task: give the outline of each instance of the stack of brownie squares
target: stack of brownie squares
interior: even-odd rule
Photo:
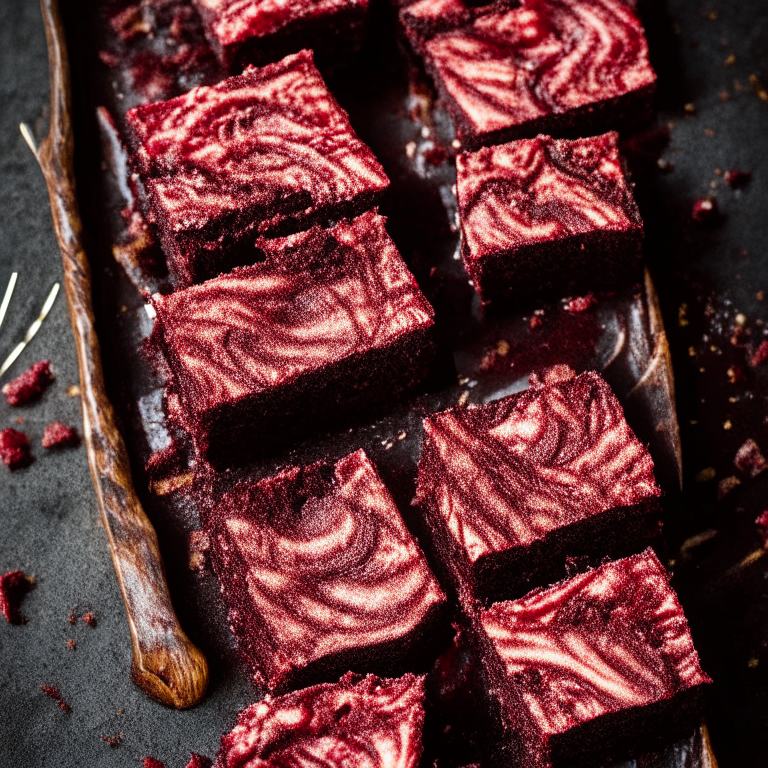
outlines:
[[[483,670],[485,701],[502,737],[487,750],[489,763],[547,767],[587,765],[650,748],[695,727],[709,679],[702,670],[680,604],[653,549],[660,530],[660,494],[649,453],[633,433],[613,392],[600,375],[556,369],[533,378],[529,390],[478,406],[459,406],[426,418],[414,503],[426,522],[424,541],[434,572],[370,459],[362,449],[335,461],[288,468],[265,480],[241,479],[222,492],[200,492],[203,525],[238,647],[268,696],[242,712],[234,729],[222,738],[217,767],[298,763],[417,767],[421,758],[426,672],[448,640],[453,596]],[[367,0],[301,1],[291,12],[266,1],[195,0],[213,49],[227,70],[286,57],[173,99],[129,110],[127,121],[142,207],[164,250],[176,291],[151,297],[157,316],[152,341],[168,379],[166,401],[170,420],[190,435],[198,461],[217,471],[249,460],[414,387],[425,376],[431,359],[433,311],[389,236],[376,207],[389,183],[380,163],[358,138],[306,50],[292,53],[311,30],[324,61],[340,38],[358,46]],[[485,307],[630,286],[640,274],[643,226],[618,150],[617,132],[649,114],[655,81],[642,28],[629,0],[526,0],[479,5],[457,0],[417,0],[400,8],[401,27],[446,104],[465,152],[456,159],[463,262]]]

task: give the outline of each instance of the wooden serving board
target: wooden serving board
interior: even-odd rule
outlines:
[[[191,542],[198,527],[197,511],[187,492],[194,470],[183,466],[149,478],[143,469],[150,455],[169,443],[161,405],[162,384],[140,350],[152,327],[142,291],[168,290],[167,279],[147,265],[161,260],[156,247],[129,230],[123,210],[132,204],[119,128],[125,111],[151,94],[153,101],[223,77],[198,33],[192,32],[194,68],[176,70],[159,56],[166,48],[165,29],[117,36],[114,11],[127,3],[76,2],[41,0],[49,46],[51,81],[50,135],[35,149],[49,188],[55,229],[64,261],[65,283],[80,364],[85,436],[92,475],[129,621],[135,682],[150,696],[179,709],[200,702],[208,681],[208,663],[181,627],[193,627],[196,643],[209,652],[214,671],[238,664],[215,579],[190,570]],[[225,484],[244,474],[264,478],[284,465],[338,458],[362,446],[369,453],[416,533],[420,523],[410,512],[423,416],[461,402],[481,403],[524,388],[532,371],[565,362],[578,372],[592,368],[603,373],[623,403],[630,424],[651,449],[660,481],[670,498],[679,493],[682,481],[679,433],[675,412],[673,377],[664,328],[650,275],[637,288],[601,298],[585,312],[569,312],[564,301],[538,307],[539,326],[531,328],[532,311],[484,318],[458,258],[454,163],[429,150],[451,147],[451,126],[397,44],[392,15],[379,7],[373,27],[378,30],[358,67],[330,84],[359,134],[373,149],[393,182],[382,208],[390,232],[436,310],[439,356],[430,380],[408,400],[335,429],[224,477]],[[715,765],[704,725],[683,741],[623,765],[702,768]],[[472,748],[451,743],[451,752],[438,740],[429,746],[429,757],[448,767],[472,761]]]

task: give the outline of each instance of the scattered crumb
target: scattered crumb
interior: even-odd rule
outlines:
[[[713,138],[716,136],[716,132],[712,129],[708,128],[705,128],[704,131],[705,135],[709,138]]]
[[[586,296],[573,298],[567,303],[566,308],[567,311],[575,313],[583,312],[587,310],[593,305],[597,303],[597,299],[595,298],[594,294],[590,292]]]
[[[723,422],[723,429],[726,430],[730,430],[733,426],[731,421],[732,420],[728,419],[727,420]]]
[[[748,668],[753,669],[758,667],[759,663],[759,659],[754,657],[753,657],[748,660]]]
[[[687,310],[688,308],[686,303],[682,303],[678,310],[678,325],[681,327],[685,327],[689,325],[689,322],[687,318]]]
[[[212,760],[208,757],[202,756],[196,753],[191,753],[190,760],[186,767],[187,768],[211,768],[212,764]]]
[[[758,290],[755,294],[755,297],[757,301],[763,301],[764,297],[764,293],[762,290]]]
[[[190,532],[188,543],[188,565],[190,570],[201,573],[205,570],[208,560],[208,552],[210,548],[210,541],[208,536],[203,530],[198,530]]]
[[[440,145],[436,145],[425,152],[424,157],[425,161],[431,165],[438,166],[444,163],[448,157],[448,152]]]
[[[733,188],[741,188],[747,185],[751,179],[752,173],[749,171],[744,171],[735,169],[725,170],[724,179],[727,184]]]
[[[720,100],[723,101],[727,101],[730,99],[730,95],[728,91],[724,90],[721,90],[718,95]]]
[[[763,549],[768,550],[768,510],[764,510],[756,519],[755,522],[763,543]]]
[[[768,92],[763,86],[760,80],[756,74],[751,74],[748,79],[750,84],[758,97],[763,101],[768,101]]]
[[[499,356],[505,357],[509,353],[510,347],[508,341],[502,339],[497,342],[496,351]]]
[[[746,440],[738,450],[735,456],[734,461],[735,466],[749,478],[754,478],[762,472],[768,467],[768,463],[762,453],[756,442],[751,438]]]
[[[684,111],[689,114],[695,114],[696,110],[695,104],[693,103],[686,103],[684,106]]]
[[[68,621],[71,625],[75,625],[77,620],[77,618],[75,608],[72,608],[68,617]]]
[[[731,54],[725,59],[724,64],[726,66],[730,66],[734,64],[735,64],[736,60],[735,54]]]
[[[9,623],[18,625],[26,623],[26,619],[21,612],[20,607],[23,597],[35,586],[35,579],[20,570],[14,570],[0,576],[0,611]]]
[[[56,379],[50,368],[50,362],[45,360],[34,363],[31,368],[21,374],[16,378],[7,383],[2,387],[2,391],[5,395],[9,405],[14,406],[27,405],[40,399],[47,388]]]
[[[55,421],[46,426],[42,437],[42,444],[45,449],[54,449],[68,447],[77,447],[80,443],[80,439],[79,435],[74,427],[70,427],[59,421]]]
[[[748,364],[750,368],[755,368],[768,358],[768,340],[763,340],[749,359]]]
[[[109,744],[110,748],[117,748],[122,742],[124,737],[122,732],[114,736],[110,736],[110,737],[103,735],[100,736],[101,740]]]
[[[76,650],[76,644],[75,640],[71,639],[67,639],[67,647],[72,650]]]
[[[730,476],[721,480],[718,485],[717,496],[718,500],[723,499],[728,493],[742,483],[737,476]]]
[[[0,460],[12,471],[25,468],[32,464],[34,460],[30,448],[31,448],[29,439],[25,433],[11,428],[0,431]]]
[[[708,482],[714,479],[716,475],[716,470],[712,467],[706,467],[698,472],[695,478],[695,482],[700,483]]]
[[[81,393],[80,387],[76,384],[72,384],[66,389],[66,394],[71,397],[79,397]]]
[[[165,768],[165,764],[163,762],[152,757],[147,757],[143,759],[143,764],[144,768]]]
[[[41,685],[40,688],[47,696],[55,701],[63,711],[69,713],[72,709],[64,699],[59,689],[53,686]]]
[[[697,200],[693,204],[691,215],[695,223],[702,225],[707,225],[715,223],[719,218],[719,209],[716,198],[712,197],[709,197]]]
[[[92,628],[95,628],[97,625],[97,621],[92,612],[88,611],[82,618],[83,622],[87,624]]]
[[[733,384],[741,382],[745,380],[744,372],[741,366],[735,365],[729,367],[726,372],[730,383]]]
[[[457,402],[458,407],[459,406],[463,406],[467,403],[469,395],[469,391],[465,390],[460,396]]]
[[[124,710],[120,708],[115,711],[115,716],[120,717],[124,712]]]

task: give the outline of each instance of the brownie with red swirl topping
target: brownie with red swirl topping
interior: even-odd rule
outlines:
[[[365,33],[369,1],[365,0],[258,0],[191,0],[202,18],[207,39],[224,67],[231,72],[239,72],[248,64],[260,65],[275,61],[300,49],[312,49],[321,67],[326,64],[334,68],[347,61],[362,45]]]
[[[486,677],[507,737],[503,739],[520,764],[535,768],[594,765],[652,750],[691,732],[699,723],[705,690],[711,681],[701,667],[682,608],[656,555],[649,549],[638,555],[615,561],[514,601],[498,603],[477,615],[476,626]]]
[[[332,465],[322,462],[304,467],[291,467],[261,482],[242,481],[226,493],[202,500],[204,525],[210,539],[213,564],[229,609],[230,622],[240,650],[254,670],[254,676],[272,691],[309,683],[334,680],[349,669],[359,673],[397,674],[427,668],[439,651],[441,639],[447,643],[446,598],[376,470],[361,449]]]
[[[546,133],[562,136],[579,136],[638,125],[650,116],[656,78],[648,57],[648,47],[642,25],[632,5],[624,0],[523,0],[512,7],[504,1],[477,7],[463,0],[419,0],[400,11],[401,24],[412,46],[423,61],[450,113],[459,139],[466,149]]]
[[[613,290],[633,285],[642,279],[641,254],[644,225],[624,171],[615,131],[598,136],[573,140],[557,139],[542,135],[459,155],[457,159],[457,189],[464,264],[484,305],[499,308],[603,290]]]
[[[438,559],[452,581],[464,606],[520,596],[531,589],[564,577],[568,570],[608,556],[618,557],[642,550],[660,532],[660,490],[655,481],[651,456],[627,424],[622,407],[606,382],[595,372],[586,372],[576,377],[551,383],[537,383],[527,390],[480,406],[458,406],[424,419],[424,435],[414,503],[424,510]]]
[[[242,711],[233,730],[223,736],[214,768],[248,768],[254,766],[357,766],[369,768],[417,768],[422,754],[422,737],[424,718],[424,678],[409,673],[398,679],[383,679],[370,675],[362,679],[349,673],[333,684],[322,684],[273,698],[269,696]]]
[[[168,101],[143,105],[129,110],[126,116],[140,202],[162,245],[172,279],[181,287],[221,274],[237,265],[253,263],[253,243],[258,234],[286,234],[343,217],[355,216],[372,207],[390,184],[371,150],[356,136],[344,111],[331,94],[313,62],[312,52],[305,50],[262,68],[248,67],[244,73],[213,86],[200,87]]]
[[[415,385],[427,374],[434,350],[432,339],[433,311],[385,230],[383,216],[372,211],[328,229],[318,227],[283,238],[261,239],[256,243],[265,260],[204,283],[152,299],[157,315],[151,341],[168,376],[167,407],[171,420],[191,435],[197,455],[217,468],[244,463],[320,429],[343,422],[353,414],[391,400]]]

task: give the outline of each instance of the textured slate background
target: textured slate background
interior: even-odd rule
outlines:
[[[750,436],[768,452],[768,362],[753,371],[744,364],[750,350],[764,335],[768,304],[755,295],[768,287],[768,104],[750,74],[768,84],[768,5],[744,0],[703,4],[686,0],[673,0],[651,12],[650,41],[660,80],[659,123],[674,123],[665,156],[675,170],[638,179],[638,192],[648,228],[648,259],[659,287],[675,359],[687,485],[679,513],[678,539],[709,530],[709,541],[675,558],[676,580],[707,670],[716,680],[707,716],[721,766],[764,766],[768,748],[768,557],[743,562],[761,546],[753,520],[768,504],[768,473],[749,481],[732,466],[734,452]],[[190,749],[213,756],[220,736],[254,694],[239,670],[217,684],[203,704],[190,712],[176,713],[147,700],[130,682],[128,630],[98,514],[83,448],[46,455],[39,442],[45,424],[55,419],[79,424],[79,402],[65,391],[79,377],[65,303],[61,297],[34,343],[10,372],[16,374],[39,358],[51,359],[58,380],[40,404],[19,411],[0,401],[0,428],[11,426],[20,415],[34,446],[35,464],[13,475],[0,465],[0,573],[17,567],[37,576],[38,586],[25,601],[26,627],[0,623],[0,766],[134,766],[147,754],[165,760],[169,768],[186,765]],[[34,0],[4,0],[0,5],[0,290],[14,269],[21,273],[11,312],[0,334],[1,359],[35,318],[51,285],[61,278],[60,259],[52,231],[44,182],[17,128],[22,120],[43,131],[48,97],[47,57],[39,11]],[[713,231],[698,230],[689,222],[692,200],[712,192],[717,196],[726,221]],[[714,170],[737,167],[754,171],[750,186],[738,193],[728,188]],[[729,343],[737,313],[744,313],[751,336],[747,347]],[[39,691],[42,683],[58,686],[73,708],[67,715]],[[70,625],[66,619],[74,606],[95,612],[99,626]],[[743,483],[718,502],[717,483],[731,474]],[[99,737],[124,735],[122,746],[113,750]],[[712,466],[716,479],[696,483],[698,472]],[[727,372],[741,366],[745,379],[731,383]],[[694,116],[683,110],[687,102],[696,105]]]

